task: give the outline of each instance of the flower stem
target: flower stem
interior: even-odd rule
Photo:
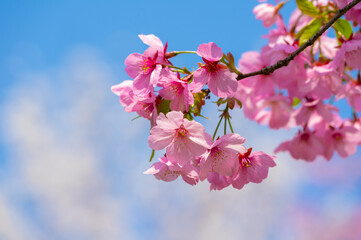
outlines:
[[[222,114],[220,119],[218,123],[212,138],[213,142],[215,138],[215,137],[221,122],[223,118],[223,114]]]
[[[197,54],[197,52],[195,51],[174,51],[177,55],[180,54]]]
[[[231,117],[227,118],[231,132],[234,133],[234,131],[231,124],[230,118]]]
[[[227,117],[226,115],[224,122],[224,135],[228,134],[225,132],[227,132],[226,128],[227,130]]]
[[[155,150],[153,148],[152,151],[151,156],[149,162],[151,162],[154,157],[155,153]]]

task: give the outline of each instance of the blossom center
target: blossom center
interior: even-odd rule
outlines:
[[[211,149],[211,153],[210,154],[212,158],[212,166],[213,168],[219,165],[222,159],[225,159],[223,158],[227,157],[225,151],[221,149],[217,148],[219,147],[215,147]]]
[[[140,66],[140,74],[144,74],[145,75],[149,74],[154,70],[155,66],[154,62],[153,60],[149,58],[143,57],[143,61]]]
[[[181,83],[173,82],[170,87],[171,87],[171,89],[173,93],[174,94],[178,96],[182,93],[183,87],[182,89]]]
[[[181,125],[176,131],[176,138],[184,138],[187,134],[188,132],[185,128],[183,124],[181,124]]]
[[[300,136],[300,140],[306,142],[307,142],[310,136],[308,133],[302,133]]]
[[[336,132],[337,133],[333,133],[332,136],[335,140],[339,140],[343,137],[342,136],[340,133]]]
[[[252,151],[252,148],[249,148],[246,153],[238,153],[238,157],[240,165],[240,167],[247,168],[251,166],[251,159],[250,161],[249,157]]]

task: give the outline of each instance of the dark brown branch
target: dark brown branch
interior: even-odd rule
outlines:
[[[361,1],[361,0],[354,0],[342,9],[338,10],[334,17],[326,24],[312,37],[305,43],[295,51],[288,56],[284,59],[283,60],[279,60],[276,64],[269,66],[266,67],[258,71],[253,72],[244,74],[240,74],[237,76],[237,80],[240,80],[249,77],[259,75],[267,75],[282,67],[284,67],[288,65],[294,58],[308,47],[312,45],[327,29],[331,27],[333,23],[353,7]]]

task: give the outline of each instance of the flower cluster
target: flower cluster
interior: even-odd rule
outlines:
[[[138,35],[148,47],[143,54],[133,53],[125,59],[126,71],[132,80],[127,80],[112,87],[112,91],[119,96],[119,100],[126,112],[135,112],[143,118],[150,120],[151,126],[148,144],[153,150],[151,160],[156,150],[165,150],[165,154],[145,172],[163,181],[172,181],[181,176],[184,181],[192,185],[207,179],[211,190],[219,190],[231,185],[240,190],[247,182],[259,183],[267,177],[269,168],[275,166],[274,157],[260,151],[252,152],[252,148],[244,147],[245,138],[233,132],[229,110],[241,107],[246,117],[259,123],[268,125],[272,129],[299,127],[298,132],[294,138],[279,145],[274,152],[287,151],[294,158],[313,162],[319,155],[330,161],[335,151],[342,157],[347,157],[356,152],[357,146],[361,145],[361,118],[357,116],[361,110],[361,32],[356,30],[361,23],[358,5],[346,14],[346,19],[339,19],[333,27],[336,34],[335,38],[329,37],[329,31],[325,33],[311,46],[296,56],[287,66],[267,75],[253,74],[246,78],[242,76],[276,64],[294,52],[311,37],[318,32],[324,23],[329,21],[335,12],[350,2],[350,0],[316,0],[312,1],[298,0],[298,6],[286,25],[280,11],[286,2],[280,2],[276,5],[262,3],[254,8],[256,18],[262,20],[265,27],[277,26],[267,34],[268,42],[259,52],[253,51],[243,53],[236,67],[232,53],[224,54],[221,48],[212,42],[201,44],[196,51],[167,51],[169,44],[163,44],[159,38],[153,35]],[[195,121],[196,116],[202,117],[202,108],[212,93],[218,98],[216,105],[225,107],[212,137],[207,133],[201,123]],[[173,65],[170,59],[180,54],[196,54],[203,60],[194,71]],[[342,118],[338,107],[334,105],[335,101],[344,101],[350,110],[350,118]],[[224,136],[217,135],[218,128],[224,120]],[[232,133],[227,134],[227,124]]]
[[[240,189],[247,183],[252,182],[258,183],[267,177],[269,167],[275,166],[274,158],[262,152],[252,152],[244,146],[245,139],[236,133],[227,134],[215,140],[207,133],[202,125],[194,120],[195,116],[201,115],[201,109],[210,93],[220,97],[220,100],[227,99],[227,107],[223,114],[224,120],[230,123],[228,109],[234,107],[231,103],[238,86],[237,74],[225,64],[222,49],[212,42],[200,45],[196,53],[203,59],[203,63],[199,64],[199,68],[193,72],[173,66],[169,59],[183,52],[167,52],[167,44],[163,45],[159,38],[153,35],[139,35],[140,39],[150,47],[143,54],[135,53],[129,55],[125,61],[127,74],[135,80],[127,80],[110,88],[113,92],[119,96],[119,100],[126,112],[135,112],[140,116],[150,120],[151,128],[148,142],[153,151],[165,149],[166,153],[144,173],[152,174],[158,179],[165,181],[172,181],[181,175],[184,181],[192,185],[207,179],[210,183],[210,188],[219,190],[230,185]],[[208,89],[204,89],[207,84]]]
[[[361,32],[354,33],[350,23],[343,19],[339,19],[333,27],[336,34],[336,38],[329,37],[327,32],[322,35],[316,43],[301,53],[286,67],[279,69],[270,75],[256,75],[240,81],[236,97],[242,102],[245,116],[259,123],[268,125],[274,129],[298,127],[300,128],[294,139],[281,143],[274,152],[288,151],[293,158],[308,161],[314,161],[318,155],[330,161],[335,151],[342,157],[348,157],[356,152],[357,146],[361,144],[361,138],[360,119],[357,114],[361,109]],[[244,53],[238,63],[239,70],[243,73],[251,72],[274,64],[288,56],[303,44],[322,27],[322,22],[327,22],[332,16],[324,15],[321,19],[320,12],[334,12],[352,1],[351,0],[323,1],[316,0],[311,2],[305,1],[296,1],[300,8],[293,11],[287,26],[284,22],[278,10],[283,6],[284,2],[279,3],[275,6],[268,3],[263,3],[254,8],[254,12],[257,18],[262,20],[265,26],[269,27],[276,23],[276,28],[271,30],[267,36],[269,44],[262,48],[260,52],[248,52]],[[354,26],[359,28],[360,23],[360,3],[346,14],[346,19],[354,22]],[[350,118],[342,118],[339,109],[332,103],[343,99],[347,100],[350,111]],[[303,2],[307,2],[307,10],[301,7]]]

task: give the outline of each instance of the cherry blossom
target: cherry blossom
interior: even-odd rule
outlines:
[[[178,163],[183,166],[193,159],[192,158],[199,156],[206,152],[209,146],[206,138],[208,138],[202,125],[194,120],[190,121],[183,118],[183,113],[178,111],[170,111],[166,116],[162,113],[157,117],[156,122],[157,125],[151,129],[148,141],[150,147],[155,150],[160,150],[166,148],[167,159],[174,163]]]
[[[222,49],[212,42],[206,44],[202,44],[198,47],[197,54],[202,57],[205,64],[201,65],[193,74],[193,81],[190,85],[190,89],[194,92],[199,92],[205,84],[207,84],[211,92],[217,96],[222,98],[227,97],[232,97],[234,94],[238,84],[236,80],[236,74],[229,71],[229,70],[225,65],[219,64],[223,54]]]
[[[252,152],[252,148],[248,148],[247,152],[238,154],[239,168],[235,175],[233,176],[232,180],[232,184],[233,188],[242,189],[246,183],[247,184],[251,182],[255,183],[259,183],[263,181],[268,175],[268,170],[270,167],[274,167],[277,165],[274,161],[274,157],[267,154],[263,152]]]

